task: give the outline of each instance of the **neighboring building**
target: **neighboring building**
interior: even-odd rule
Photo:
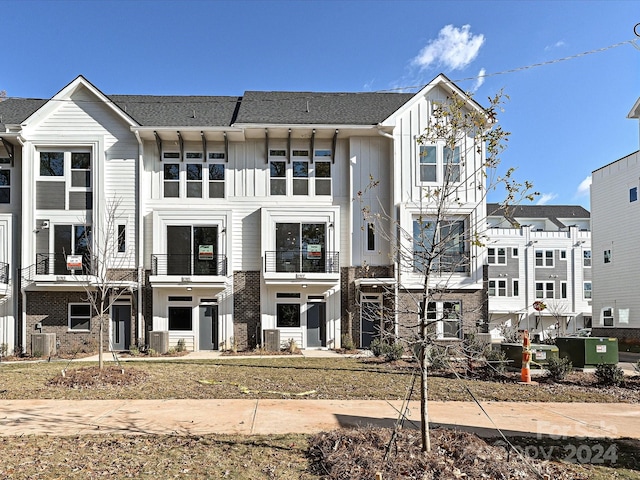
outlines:
[[[279,337],[281,343],[291,339],[303,348],[339,348],[343,334],[350,335],[358,346],[368,346],[377,327],[394,326],[397,334],[416,326],[415,313],[384,315],[382,305],[411,304],[404,291],[421,291],[420,268],[401,266],[391,253],[398,250],[364,221],[357,193],[374,213],[392,212],[393,218],[406,232],[414,232],[429,214],[418,206],[425,190],[442,182],[444,144],[418,146],[415,140],[430,120],[433,103],[463,92],[441,74],[417,94],[381,93],[247,92],[241,97],[105,95],[81,75],[49,100],[8,99],[0,103],[0,285],[0,342],[29,352],[33,332],[55,333],[62,349],[96,341],[97,322],[83,297],[84,281],[77,273],[92,274],[93,262],[84,259],[75,271],[69,261],[87,256],[86,234],[106,226],[110,202],[119,203],[111,241],[115,252],[108,266],[119,274],[112,287],[127,291],[112,308],[107,347],[122,351],[137,343],[149,343],[149,332],[168,332],[172,347],[182,340],[189,350],[253,347]],[[436,324],[439,338],[456,339],[486,322],[486,297],[483,284],[484,251],[462,233],[485,215],[479,179],[460,171],[459,190],[466,193],[451,221],[460,231],[451,250],[466,263],[446,273],[447,288],[429,310],[447,317]],[[473,151],[458,168],[474,172],[482,167],[483,153]],[[403,239],[401,249],[416,251],[410,239]],[[376,189],[367,189],[371,177],[380,180]],[[470,99],[468,108],[482,108]]]
[[[640,229],[640,202],[638,198],[638,190],[640,186],[640,151],[637,151],[592,172],[591,197],[593,239],[593,254],[594,287],[593,308],[594,315],[593,328],[593,335],[615,337],[621,340],[629,340],[637,343],[640,339],[640,285],[637,274],[640,264],[638,260],[636,237],[632,234]],[[626,117],[632,119],[640,119],[640,98]]]
[[[590,222],[590,212],[579,206],[553,206],[549,205],[515,206],[505,209],[497,204],[487,204],[488,220],[487,240],[488,290],[490,322],[490,330],[493,338],[501,338],[504,327],[508,330],[527,329],[542,340],[592,326],[592,260]],[[534,309],[535,301],[542,301],[547,307],[539,312]]]

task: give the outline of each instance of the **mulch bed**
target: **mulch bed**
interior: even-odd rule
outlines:
[[[589,478],[588,472],[566,464],[529,459],[525,461],[516,454],[509,455],[505,448],[488,444],[474,434],[446,429],[434,429],[430,432],[431,452],[425,455],[421,451],[420,433],[416,430],[399,430],[395,443],[391,443],[392,429],[365,428],[363,429],[339,430],[317,434],[310,441],[310,453],[316,473],[327,479],[372,480],[380,472],[383,480],[431,479],[532,479],[539,478],[580,480]],[[385,462],[385,454],[389,449],[389,456]]]
[[[77,369],[69,369],[49,380],[48,385],[62,387],[77,389],[96,389],[127,386],[143,382],[147,377],[146,373],[135,369],[125,368],[125,369],[115,366],[105,366],[102,370],[97,366],[90,366]]]

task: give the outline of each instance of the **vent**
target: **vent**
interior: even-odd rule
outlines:
[[[264,347],[266,351],[276,352],[280,350],[280,334],[279,330],[275,329],[269,329],[263,331],[264,339]]]

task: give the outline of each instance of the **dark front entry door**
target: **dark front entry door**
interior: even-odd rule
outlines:
[[[131,326],[131,305],[126,304],[112,305],[112,350],[128,350],[130,346]]]
[[[309,303],[307,311],[307,347],[309,348],[326,346],[326,304],[318,302],[319,303]]]
[[[219,350],[218,316],[218,305],[201,305],[199,308],[199,350]]]
[[[369,348],[374,338],[379,337],[380,333],[380,310],[381,306],[379,301],[375,300],[370,300],[364,299],[362,303],[361,310],[361,348]]]

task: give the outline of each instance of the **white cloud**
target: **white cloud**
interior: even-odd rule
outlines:
[[[413,64],[423,69],[430,67],[432,65],[443,65],[447,68],[453,70],[458,70],[464,68],[468,65],[476,58],[485,39],[483,34],[473,35],[470,31],[470,25],[465,25],[458,29],[452,25],[447,25],[440,30],[437,38],[429,42],[413,60]]]
[[[556,44],[546,46],[544,51],[548,51],[553,49],[562,47],[566,45],[567,44],[563,41],[559,41],[555,43]]]
[[[484,83],[485,81],[486,69],[482,67],[477,76],[476,82],[472,88],[472,92],[476,92]]]
[[[578,197],[588,196],[590,193],[590,188],[592,181],[592,177],[589,175],[580,183],[577,189],[575,196]]]
[[[545,194],[541,194],[536,203],[538,205],[545,205],[554,200],[558,197],[558,194],[552,193],[543,193]]]

